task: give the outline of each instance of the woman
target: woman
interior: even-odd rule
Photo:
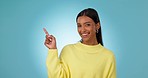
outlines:
[[[112,52],[104,47],[103,48],[103,44],[101,34],[101,29],[99,17],[97,11],[91,8],[87,8],[89,9],[85,9],[79,13],[76,19],[78,32],[82,39],[81,40],[81,41],[74,44],[71,44],[67,45],[63,48],[59,58],[58,59],[58,54],[56,44],[56,40],[54,36],[48,34],[48,33],[45,28],[44,30],[46,34],[46,39],[44,44],[48,49],[49,47],[47,59],[46,61],[48,73],[48,77],[51,78],[116,78],[116,69],[115,64],[116,66],[115,59],[113,52]]]

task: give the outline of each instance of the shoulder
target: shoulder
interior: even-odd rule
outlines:
[[[68,53],[72,51],[74,49],[74,45],[76,44],[68,44],[64,46],[61,52],[61,53],[65,53],[64,54],[68,52]]]
[[[78,43],[74,43],[72,44],[68,44],[64,46],[62,50],[67,50],[75,48],[73,47]]]
[[[68,44],[64,46],[62,50],[66,50],[71,48],[74,44]]]
[[[106,63],[115,63],[115,56],[114,52],[109,49],[108,49],[104,47],[101,48],[103,48],[101,54],[101,56],[104,57],[102,58],[108,62]]]
[[[68,44],[64,46],[61,52],[60,57],[61,59],[61,57],[67,59],[72,55],[73,48],[74,44]]]
[[[102,47],[102,55],[109,58],[114,58],[115,56],[113,51],[103,46]]]

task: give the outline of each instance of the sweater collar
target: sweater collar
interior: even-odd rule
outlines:
[[[99,51],[103,49],[103,47],[100,43],[96,45],[87,45],[80,42],[79,42],[75,45],[78,45],[78,48],[82,51],[89,53],[94,53],[101,52]]]

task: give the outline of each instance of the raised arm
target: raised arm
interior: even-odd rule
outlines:
[[[69,78],[69,74],[68,71],[69,73],[68,67],[66,63],[64,58],[63,57],[64,53],[61,54],[63,55],[61,55],[59,60],[58,55],[58,53],[56,45],[56,40],[54,36],[50,35],[49,34],[45,28],[43,28],[44,31],[46,35],[46,38],[44,43],[47,48],[50,49],[48,51],[47,60],[46,58],[46,63],[48,74],[48,78]]]

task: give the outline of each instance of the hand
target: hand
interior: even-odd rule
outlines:
[[[56,44],[56,40],[54,36],[50,35],[49,34],[45,28],[43,28],[44,31],[46,35],[46,38],[44,44],[47,48],[52,49],[57,49]]]

